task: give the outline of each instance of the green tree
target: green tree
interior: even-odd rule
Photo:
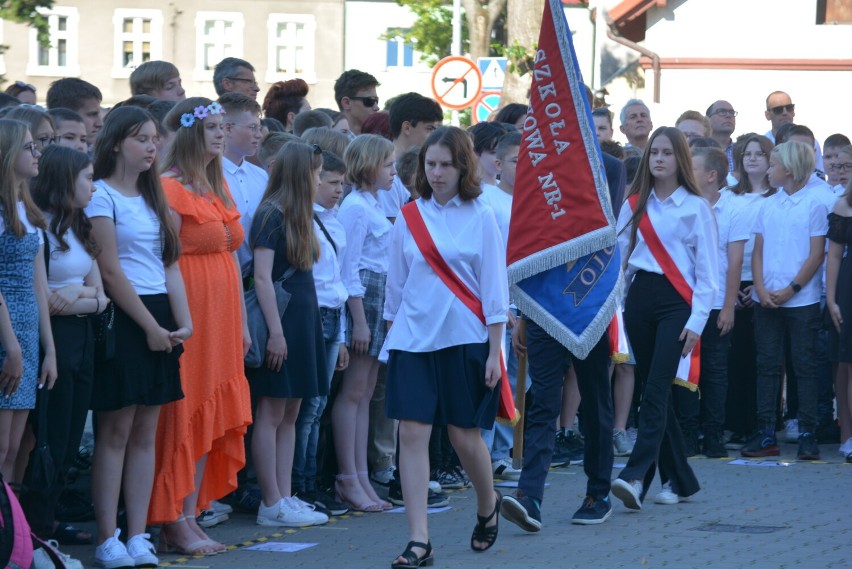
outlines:
[[[7,20],[25,24],[36,29],[38,40],[42,45],[49,46],[49,31],[47,18],[38,12],[36,8],[43,8],[48,9],[53,8],[54,0],[0,0],[0,18]]]

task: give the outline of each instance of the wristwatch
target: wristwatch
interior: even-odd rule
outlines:
[[[794,294],[800,292],[802,288],[802,286],[794,281],[791,281],[789,285],[790,286],[794,293]]]

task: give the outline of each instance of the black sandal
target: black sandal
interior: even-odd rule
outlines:
[[[502,496],[500,492],[495,489],[496,500],[494,509],[490,515],[486,517],[481,516],[477,514],[477,523],[473,531],[470,545],[472,550],[476,552],[484,552],[493,546],[497,538],[499,527],[499,515],[501,504]],[[488,545],[482,548],[477,548],[473,542],[484,542]],[[489,527],[485,525],[496,517],[497,522],[492,526]]]
[[[417,569],[423,566],[430,566],[434,563],[434,558],[432,554],[432,549],[431,542],[425,543],[410,541],[403,553],[399,556],[405,559],[407,563],[398,563],[395,559],[391,565],[391,569]],[[420,557],[412,550],[416,547],[421,548],[425,550],[424,556]]]

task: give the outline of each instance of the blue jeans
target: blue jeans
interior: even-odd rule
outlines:
[[[292,474],[292,488],[294,493],[301,491],[316,491],[317,453],[320,420],[327,403],[327,396],[316,397],[303,399],[295,426],[296,436]],[[321,312],[327,362],[328,376],[327,380],[329,386],[337,364],[340,343],[339,334],[341,324],[342,308],[334,309],[320,308]]]
[[[769,309],[756,305],[754,309],[754,326],[757,356],[757,402],[758,424],[759,429],[775,431],[778,390],[781,383],[785,333],[790,335],[790,353],[793,371],[796,377],[799,431],[813,433],[817,425],[818,374],[816,353],[821,321],[819,303],[800,307]]]

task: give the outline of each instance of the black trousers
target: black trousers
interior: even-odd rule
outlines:
[[[686,458],[683,437],[672,402],[672,387],[684,343],[678,339],[691,313],[690,308],[664,276],[655,273],[639,272],[630,286],[625,307],[625,327],[635,354],[637,385],[641,377],[645,385],[639,416],[639,427],[637,440],[627,465],[618,476],[625,480],[639,480],[643,482],[643,500],[658,467],[662,483],[671,482],[672,490],[680,496],[690,496],[701,488]]]
[[[49,537],[53,532],[54,513],[60,493],[64,489],[66,475],[78,451],[92,397],[94,361],[92,325],[90,318],[79,318],[75,316],[53,316],[51,322],[56,350],[58,377],[50,393],[47,408],[47,433],[35,432],[39,444],[46,439],[51,453],[57,475],[53,488],[48,492],[46,488],[36,488],[33,480],[27,480],[30,491],[24,501],[28,520],[34,533],[42,537]],[[34,412],[36,416],[41,411],[38,406]],[[39,421],[35,420],[31,423],[37,426]]]

